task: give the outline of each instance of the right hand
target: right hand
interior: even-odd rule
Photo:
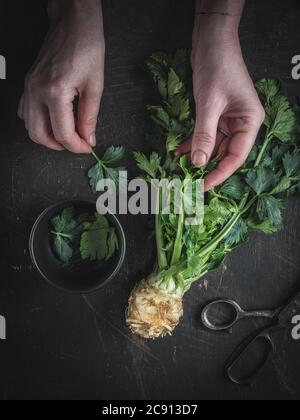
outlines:
[[[205,179],[205,191],[209,190],[223,183],[243,166],[255,143],[258,133],[265,118],[265,113],[247,69],[243,58],[238,33],[239,18],[229,17],[218,15],[212,18],[205,15],[197,18],[194,35],[192,59],[195,103],[196,103],[196,121],[194,135],[179,147],[176,155],[190,154],[192,162],[196,167],[201,167],[207,164],[213,155],[219,155],[219,164]],[[228,133],[227,137],[221,132]]]
[[[100,0],[87,0],[71,3],[74,5],[65,8],[64,13],[52,19],[50,29],[42,49],[36,62],[28,74],[25,81],[25,91],[20,101],[18,114],[24,121],[30,137],[35,142],[54,150],[60,151],[66,149],[74,153],[89,153],[96,144],[96,128],[104,83],[105,42],[104,37],[101,4]],[[78,120],[75,121],[73,106],[74,99],[79,95],[78,114]]]

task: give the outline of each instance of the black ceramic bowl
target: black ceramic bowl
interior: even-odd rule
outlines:
[[[43,278],[54,287],[67,292],[79,294],[85,294],[94,292],[111,282],[119,272],[124,260],[126,249],[126,241],[123,229],[117,218],[113,215],[109,214],[106,216],[111,226],[115,228],[119,242],[119,249],[113,257],[109,261],[89,262],[83,261],[79,258],[69,264],[65,264],[61,263],[52,250],[50,230],[50,220],[57,215],[61,213],[63,209],[70,207],[74,207],[76,212],[94,214],[96,210],[95,202],[83,201],[75,200],[54,205],[47,209],[39,216],[32,229],[29,246],[31,258],[35,267]]]

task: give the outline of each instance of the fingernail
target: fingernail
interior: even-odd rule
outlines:
[[[89,140],[89,144],[93,147],[97,146],[96,145],[96,137],[95,133],[94,133],[90,135]]]
[[[192,159],[193,163],[196,167],[200,167],[204,166],[207,162],[208,159],[206,154],[205,153],[200,151],[197,151],[193,153],[193,155]]]

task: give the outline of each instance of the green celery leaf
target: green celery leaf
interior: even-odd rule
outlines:
[[[100,181],[104,179],[104,172],[102,167],[100,163],[97,163],[89,170],[88,175],[90,181],[90,185],[92,189],[92,190],[95,194],[97,191],[97,186],[99,182]]]
[[[258,198],[257,207],[257,213],[260,220],[263,221],[266,219],[268,219],[271,225],[276,226],[281,226],[282,224],[282,217],[281,213],[282,207],[282,201],[272,196],[262,196]]]
[[[187,155],[182,155],[179,160],[178,165],[181,169],[183,172],[185,176],[185,178],[189,178],[190,176],[191,167],[191,163],[188,159]]]
[[[230,247],[236,246],[247,241],[248,239],[248,227],[244,220],[243,219],[239,219],[238,221],[231,230],[229,234],[225,237],[225,242],[229,248]]]
[[[241,200],[245,193],[245,185],[242,179],[239,175],[234,175],[226,181],[220,189],[220,193],[236,200]]]
[[[184,93],[184,85],[174,70],[175,69],[170,69],[170,71],[168,77],[168,94],[169,98],[172,98],[181,93]]]
[[[256,144],[252,149],[249,155],[247,160],[247,164],[254,162],[255,162],[258,156],[259,150],[259,148]]]
[[[200,259],[198,255],[190,255],[188,259],[188,269],[185,275],[192,278],[200,277],[204,267],[210,258],[210,255],[206,255],[205,257],[201,258]]]
[[[281,86],[279,82],[275,80],[271,79],[262,79],[256,83],[256,87],[258,92],[265,102],[269,103],[271,99],[278,95],[281,89]]]
[[[204,224],[208,231],[214,231],[217,226],[221,225],[221,226],[225,225],[232,215],[235,210],[233,206],[229,202],[222,201],[217,198],[212,198],[208,206],[205,206],[204,215]]]
[[[181,137],[182,136],[171,133],[170,133],[167,138],[166,147],[168,152],[172,152],[178,149],[178,148],[181,143]]]
[[[119,244],[117,235],[114,228],[111,228],[109,234],[107,244],[108,245],[108,249],[106,259],[107,260],[111,259],[119,248]]]
[[[147,173],[150,177],[154,179],[157,177],[157,173],[162,170],[160,165],[161,159],[157,153],[152,153],[149,159],[142,153],[138,152],[137,151],[134,155],[136,161],[139,168],[143,171]]]
[[[97,163],[89,170],[88,175],[90,181],[90,185],[94,193],[96,193],[98,183],[105,178],[110,178],[117,185],[119,181],[119,172],[127,170],[123,167],[115,167],[124,156],[125,154],[125,148],[122,146],[110,146],[106,151],[102,159],[100,159],[93,151],[92,156],[96,159]]]
[[[114,147],[116,146],[111,146],[111,147],[107,149],[102,159],[103,163],[105,163],[105,165],[113,165],[117,164],[124,158],[125,154],[125,148],[122,146]]]
[[[167,111],[161,106],[149,106],[148,109],[151,113],[151,117],[155,124],[166,130],[169,130],[170,126],[170,117]]]
[[[261,222],[256,222],[252,220],[249,220],[247,223],[248,227],[250,231],[255,231],[262,232],[266,234],[272,234],[277,232],[281,230],[282,226],[276,226],[272,225],[268,219]]]
[[[271,169],[268,169],[263,167],[259,167],[257,170],[253,170],[248,173],[246,177],[246,181],[249,186],[259,195],[267,191],[271,188],[275,186],[277,181],[278,181],[277,178]]]
[[[274,165],[281,165],[283,156],[284,156],[290,146],[285,144],[284,144],[276,146],[272,150],[272,160]]]
[[[66,234],[72,231],[77,224],[74,218],[75,218],[75,211],[74,207],[70,207],[63,210],[61,214],[55,217],[51,220],[51,223],[55,231],[59,233],[66,233]]]
[[[88,222],[92,218],[87,214],[82,214],[78,217],[75,216],[75,209],[72,207],[63,210],[61,214],[55,217],[51,220],[51,224],[54,229],[50,231],[54,238],[53,243],[54,251],[57,256],[61,261],[65,263],[69,263],[74,254],[74,250],[78,249],[80,240],[80,237],[82,233],[84,224]]]
[[[67,240],[60,236],[56,236],[54,240],[54,250],[57,256],[63,263],[68,264],[72,258],[73,256],[73,250],[69,244],[68,244]]]
[[[206,266],[209,271],[212,271],[217,269],[222,265],[227,254],[231,249],[226,243],[222,243],[216,250],[212,252],[211,257],[209,261]]]
[[[292,183],[291,179],[288,177],[283,177],[280,181],[278,185],[271,191],[271,195],[277,195],[285,192],[290,190]]]
[[[164,171],[165,171],[169,174],[174,174],[178,168],[178,164],[176,159],[175,159],[170,155],[168,154],[165,160],[164,166],[163,167]]]
[[[274,164],[274,163],[271,157],[267,155],[265,155],[260,164],[261,167],[269,168],[273,168]]]
[[[61,214],[55,217],[51,220],[51,224],[54,229],[53,233],[61,234],[67,237],[67,239],[71,240],[75,239],[80,233],[81,225],[81,221],[75,217],[75,210],[72,206],[71,208],[67,208],[63,210]]]
[[[289,152],[284,155],[283,159],[283,163],[286,174],[288,177],[292,177],[296,175],[300,170],[300,153],[294,153],[292,154]]]
[[[165,52],[161,51],[155,53],[153,53],[150,58],[161,66],[164,67],[168,67],[170,64],[170,60],[171,58],[169,54]]]
[[[213,198],[210,202],[209,208],[216,214],[214,215],[218,215],[221,217],[226,219],[226,218],[231,216],[231,215],[235,210],[231,203],[221,200],[217,198]]]
[[[171,113],[173,117],[178,118],[180,122],[182,122],[186,120],[190,117],[190,103],[189,99],[184,97],[181,95],[176,95],[175,97],[170,100],[170,106],[169,108]]]
[[[273,136],[277,138],[284,143],[288,143],[292,141],[296,130],[296,124],[297,122],[295,113],[291,107],[289,102],[286,97],[279,95],[272,99],[271,104],[266,109],[266,116],[265,125],[269,128],[270,132]]]
[[[108,236],[110,232],[109,224],[107,220],[104,216],[98,215],[97,214],[95,222],[89,225],[83,233],[81,238],[80,249],[82,259],[87,260],[95,261],[97,260],[101,261],[106,259],[109,253],[108,240]]]
[[[168,82],[168,72],[167,65],[168,67],[169,58],[167,54],[161,53],[157,53],[152,55],[150,59],[147,61],[147,65],[152,74],[159,91],[160,95],[166,100],[168,95],[168,90],[167,86]]]
[[[173,118],[172,118],[170,122],[170,125],[168,131],[173,133],[174,134],[180,135],[184,137],[188,137],[189,133],[189,132],[186,126],[181,123],[177,120]]]
[[[105,171],[106,176],[114,182],[116,186],[118,186],[120,178],[120,172],[122,172],[126,171],[126,168],[122,167],[118,167],[116,168],[106,168]]]
[[[151,55],[150,59],[147,60],[147,65],[149,69],[152,73],[155,78],[168,80],[167,79],[168,73],[167,69],[169,65],[170,61],[170,57],[167,53],[163,52],[158,52]]]

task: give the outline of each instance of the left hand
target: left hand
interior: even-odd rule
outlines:
[[[104,66],[105,44],[102,16],[101,0],[52,0],[49,4],[50,28],[43,47],[35,63],[26,77],[24,93],[19,105],[19,117],[24,120],[30,138],[36,143],[57,151],[68,150],[77,154],[91,153],[92,147],[96,147],[96,127],[104,83]],[[76,120],[74,113],[74,99],[79,96],[78,107],[78,114]]]
[[[217,168],[208,175],[205,180],[205,187],[206,191],[219,185],[225,181],[244,164],[256,140],[257,135],[265,117],[265,113],[243,59],[237,32],[230,32],[225,34],[221,31],[211,31],[210,33],[194,34],[194,41],[192,58],[194,87],[194,94],[196,105],[196,125],[193,137],[180,146],[177,152],[178,156],[190,153],[193,164],[197,167],[201,167],[207,164],[213,155],[219,154],[222,158]],[[223,133],[228,133],[228,137]]]

